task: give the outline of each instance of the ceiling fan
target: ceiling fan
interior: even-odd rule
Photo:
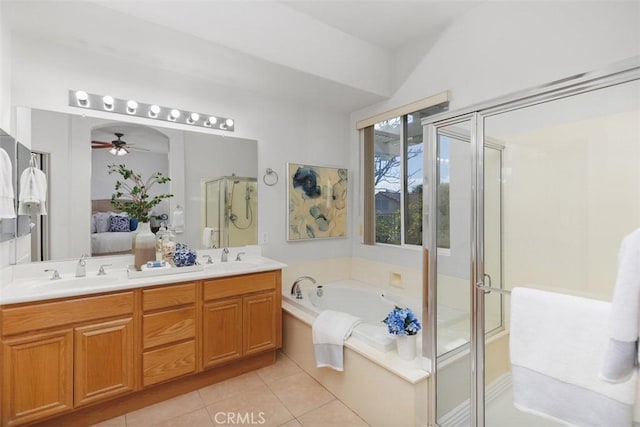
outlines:
[[[110,149],[109,152],[114,155],[119,156],[123,156],[127,154],[132,150],[151,151],[143,148],[138,148],[131,144],[129,144],[125,141],[121,139],[125,134],[116,132],[115,135],[117,139],[110,142],[97,141],[93,140],[91,141],[92,149]]]

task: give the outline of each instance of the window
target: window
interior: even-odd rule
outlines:
[[[365,244],[379,243],[397,245],[422,245],[423,162],[424,148],[421,119],[435,112],[431,107],[426,109],[380,121],[364,129],[365,151],[365,212],[368,208],[373,212],[368,219],[365,213]],[[448,215],[448,182],[443,181],[439,186],[438,199],[439,209],[445,209]],[[448,223],[438,224],[439,241],[448,243]]]

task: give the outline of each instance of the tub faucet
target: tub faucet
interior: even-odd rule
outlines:
[[[229,249],[225,247],[226,248],[223,248],[221,256],[221,262],[227,262],[228,260]]]
[[[83,254],[79,260],[76,269],[75,277],[85,277],[86,275],[86,263],[85,259],[87,255]]]
[[[312,277],[308,276],[301,276],[296,279],[293,283],[291,290],[291,295],[295,295],[296,300],[297,299],[303,299],[303,298],[299,283],[304,280],[309,280],[314,284],[316,284],[316,280]]]

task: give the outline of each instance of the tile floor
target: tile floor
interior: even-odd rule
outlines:
[[[363,420],[286,356],[279,352],[276,363],[270,366],[149,406],[95,425],[92,427],[210,427],[222,425],[245,425],[299,427],[315,426],[319,427],[332,426],[368,426]]]

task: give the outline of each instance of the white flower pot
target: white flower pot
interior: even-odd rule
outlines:
[[[407,335],[405,336],[396,336],[396,342],[398,355],[401,359],[406,360],[411,360],[415,359],[416,355],[417,339],[417,335]]]

